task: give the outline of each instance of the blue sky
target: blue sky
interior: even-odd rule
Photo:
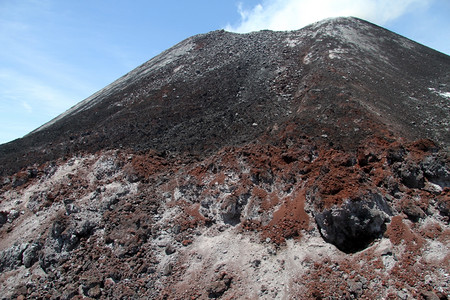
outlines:
[[[48,121],[144,62],[189,36],[218,29],[242,32],[264,29],[281,30],[298,29],[310,23],[329,17],[354,15],[370,21],[445,53],[450,55],[450,0],[444,0],[219,0],[126,0],[0,0],[0,144],[19,138]]]

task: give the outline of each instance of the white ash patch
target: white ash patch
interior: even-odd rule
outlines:
[[[81,158],[77,157],[71,159],[57,168],[55,173],[48,176],[44,176],[38,181],[30,185],[24,191],[10,190],[4,193],[1,197],[6,200],[0,202],[0,211],[10,211],[12,208],[21,212],[21,216],[14,221],[15,225],[11,233],[4,238],[0,244],[0,249],[8,248],[18,240],[31,240],[43,232],[58,213],[64,210],[64,206],[61,202],[54,203],[49,207],[45,207],[34,213],[28,208],[29,204],[37,195],[51,191],[54,186],[60,185],[66,185],[70,183],[68,179],[68,174],[75,174],[78,170],[82,169],[85,162],[88,158],[92,158],[92,156]]]
[[[178,72],[184,68],[184,65],[180,65],[176,67],[173,71],[173,73],[177,73]]]
[[[114,160],[110,153],[97,155],[89,155],[82,157],[73,157],[66,162],[57,166],[55,172],[41,178],[28,186],[23,190],[12,189],[0,195],[2,199],[0,203],[0,211],[9,211],[13,209],[20,212],[20,216],[14,222],[14,226],[10,234],[5,237],[0,244],[0,250],[8,248],[18,240],[31,241],[47,229],[58,214],[65,213],[66,209],[65,205],[62,201],[54,202],[48,207],[43,206],[40,202],[35,211],[31,207],[35,201],[41,202],[47,199],[47,194],[53,192],[54,187],[63,186],[71,187],[71,176],[85,178],[90,181],[89,186],[102,186],[93,192],[86,191],[83,195],[73,194],[68,194],[64,196],[68,199],[73,199],[74,205],[80,205],[88,203],[88,208],[92,209],[97,212],[94,215],[87,213],[92,220],[98,220],[99,208],[105,203],[110,202],[115,198],[125,195],[137,193],[138,187],[138,183],[134,183],[124,182],[117,178],[120,172],[116,172]],[[102,174],[101,179],[104,180],[116,178],[116,180],[108,184],[102,184],[93,174]]]
[[[345,49],[340,48],[336,48],[334,49],[329,50],[329,58],[332,59],[340,59],[343,57],[339,55],[341,54],[344,54],[349,52]]]
[[[41,180],[44,184],[44,188],[46,184],[47,186],[49,180],[52,184],[59,183],[63,183],[67,182],[67,178],[69,174],[75,174],[85,166],[85,162],[94,158],[94,156],[92,155],[81,157],[74,157],[68,160],[67,163],[61,164],[57,169],[55,173],[49,178],[42,178]]]
[[[397,261],[397,259],[395,256],[394,246],[389,239],[385,238],[383,238],[377,243],[373,246],[376,252],[381,258],[384,266],[387,271],[390,271],[395,265]]]
[[[370,41],[375,37],[369,34],[365,35],[361,35],[361,30],[357,30],[351,27],[342,27],[337,27],[337,31],[335,34],[342,37],[347,41],[359,48],[365,50],[369,52],[376,52],[377,54],[381,53],[378,47]],[[368,33],[368,31],[371,28],[366,28]]]
[[[115,175],[119,168],[116,163],[116,160],[114,156],[109,153],[105,153],[105,155],[103,155],[93,164],[92,168],[92,172],[89,172],[89,178],[91,183],[92,183],[97,180],[99,180],[105,178],[109,178]]]
[[[407,38],[399,37],[396,41],[401,47],[406,48],[411,50],[414,49],[415,45],[415,43]]]
[[[434,88],[428,88],[428,90],[429,90],[435,94],[444,98],[448,100],[450,100],[450,92],[446,92],[440,91]]]
[[[158,214],[154,215],[154,219],[156,220],[158,224],[164,225],[171,224],[173,220],[175,220],[177,216],[182,215],[183,211],[180,207],[176,206],[170,207],[172,208],[164,207],[167,205],[162,205],[162,206],[158,212]]]
[[[190,52],[194,48],[195,44],[192,41],[188,40],[182,42],[167,50],[163,52],[159,55],[155,57],[137,69],[139,69],[138,75],[139,77],[148,73],[154,70],[162,68],[167,65],[175,61],[182,56]]]
[[[174,201],[177,201],[182,198],[183,194],[181,193],[179,188],[177,187],[176,187],[173,192],[173,197]]]
[[[229,272],[235,272],[240,274],[242,280],[240,288],[245,290],[246,294],[253,298],[268,299],[287,299],[292,296],[290,287],[294,278],[300,278],[302,274],[308,270],[309,261],[320,261],[325,257],[336,257],[342,255],[333,245],[324,242],[322,238],[314,236],[305,237],[300,241],[288,240],[286,246],[277,250],[273,245],[259,242],[258,237],[252,234],[248,235],[241,235],[232,228],[213,236],[206,233],[198,237],[184,252],[186,264],[186,278],[191,278],[197,273],[204,273],[203,278],[212,277],[214,270],[219,269],[223,266]],[[267,292],[261,293],[261,289]]]
[[[303,58],[303,63],[307,65],[316,60],[317,60],[317,57],[314,57],[314,53],[310,52]]]
[[[312,31],[316,31],[319,29],[324,27],[324,25],[326,25],[333,24],[341,19],[342,18],[328,18],[321,20],[311,24]]]
[[[302,42],[302,41],[298,39],[294,39],[288,38],[284,40],[284,42],[286,45],[287,46],[293,48],[301,44]]]
[[[0,245],[0,251],[8,248],[15,244],[18,240],[23,241],[31,242],[42,234],[50,225],[54,219],[59,213],[63,212],[64,208],[62,204],[58,203],[53,205],[50,207],[40,211],[33,215],[29,212],[26,212],[22,217],[15,220],[15,225],[13,229],[9,234],[2,238]]]
[[[324,36],[339,38],[352,45],[354,48],[376,54],[377,57],[387,63],[389,63],[389,59],[385,56],[381,55],[382,52],[377,44],[380,42],[380,38],[372,34],[372,28],[370,25],[350,19],[346,19],[345,21],[358,22],[358,26],[349,26],[345,24],[340,24],[341,18],[337,18],[330,20],[325,20],[314,24],[313,28],[316,28],[314,35],[319,37]],[[361,34],[362,31],[366,34]]]
[[[430,240],[432,241],[428,241],[427,249],[424,252],[424,259],[429,262],[440,262],[445,263],[445,258],[447,257],[448,253],[448,246],[450,245],[444,245],[444,244],[440,242],[435,240]]]

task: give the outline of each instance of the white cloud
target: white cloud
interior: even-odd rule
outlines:
[[[30,106],[27,102],[23,101],[22,102],[22,106],[28,113],[32,113],[32,109],[31,104]]]
[[[68,93],[65,89],[61,89],[47,84],[43,81],[32,76],[27,76],[14,70],[5,68],[0,68],[0,144],[6,142],[24,135],[48,121],[67,109],[76,103],[76,99],[80,99],[80,95]]]
[[[47,115],[54,115],[63,111],[72,105],[74,105],[78,95],[69,95],[64,91],[59,90],[42,82],[35,78],[26,76],[13,70],[7,69],[0,69],[0,98],[3,102],[7,102],[11,105],[21,106],[23,108],[28,112],[32,112],[32,107],[37,107],[41,113],[45,111]]]
[[[432,0],[325,0],[265,0],[251,9],[244,10],[241,3],[238,7],[238,11],[241,17],[240,23],[236,25],[228,25],[225,30],[237,32],[249,32],[263,29],[280,30],[291,30],[298,29],[317,21],[330,17],[349,16],[357,17],[382,25],[399,17],[405,13],[410,9],[429,4]]]

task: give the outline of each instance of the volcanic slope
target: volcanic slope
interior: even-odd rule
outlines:
[[[265,31],[242,35],[221,31],[214,32],[189,38],[137,68],[52,121],[23,138],[0,147],[0,160],[4,175],[36,162],[40,163],[82,151],[94,152],[101,149],[114,149],[120,147],[128,149],[165,151],[176,153],[210,154],[226,145],[241,145],[251,142],[277,125],[295,122],[307,136],[316,137],[326,134],[329,141],[353,150],[360,141],[384,128],[400,136],[414,139],[427,137],[445,146],[450,141],[448,105],[449,60],[447,56],[413,42],[386,30],[357,19],[337,19],[314,24],[294,32],[275,32]],[[373,129],[370,121],[377,124]]]
[[[0,280],[4,299],[22,296],[28,298],[101,298],[203,299],[212,298],[313,299],[328,298],[366,299],[449,298],[449,241],[450,179],[449,146],[450,98],[450,57],[357,18],[339,18],[320,21],[297,31],[285,32],[264,31],[245,34],[217,31],[191,37],[165,51],[21,139],[0,146]]]

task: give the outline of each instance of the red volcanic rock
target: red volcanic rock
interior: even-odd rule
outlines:
[[[357,18],[339,18],[319,22],[293,32],[262,31],[243,35],[219,31],[191,37],[145,63],[50,122],[21,139],[0,146],[0,298],[125,299],[286,299],[419,299],[448,298],[450,293],[449,244],[450,179],[448,94],[450,61],[449,57]]]

